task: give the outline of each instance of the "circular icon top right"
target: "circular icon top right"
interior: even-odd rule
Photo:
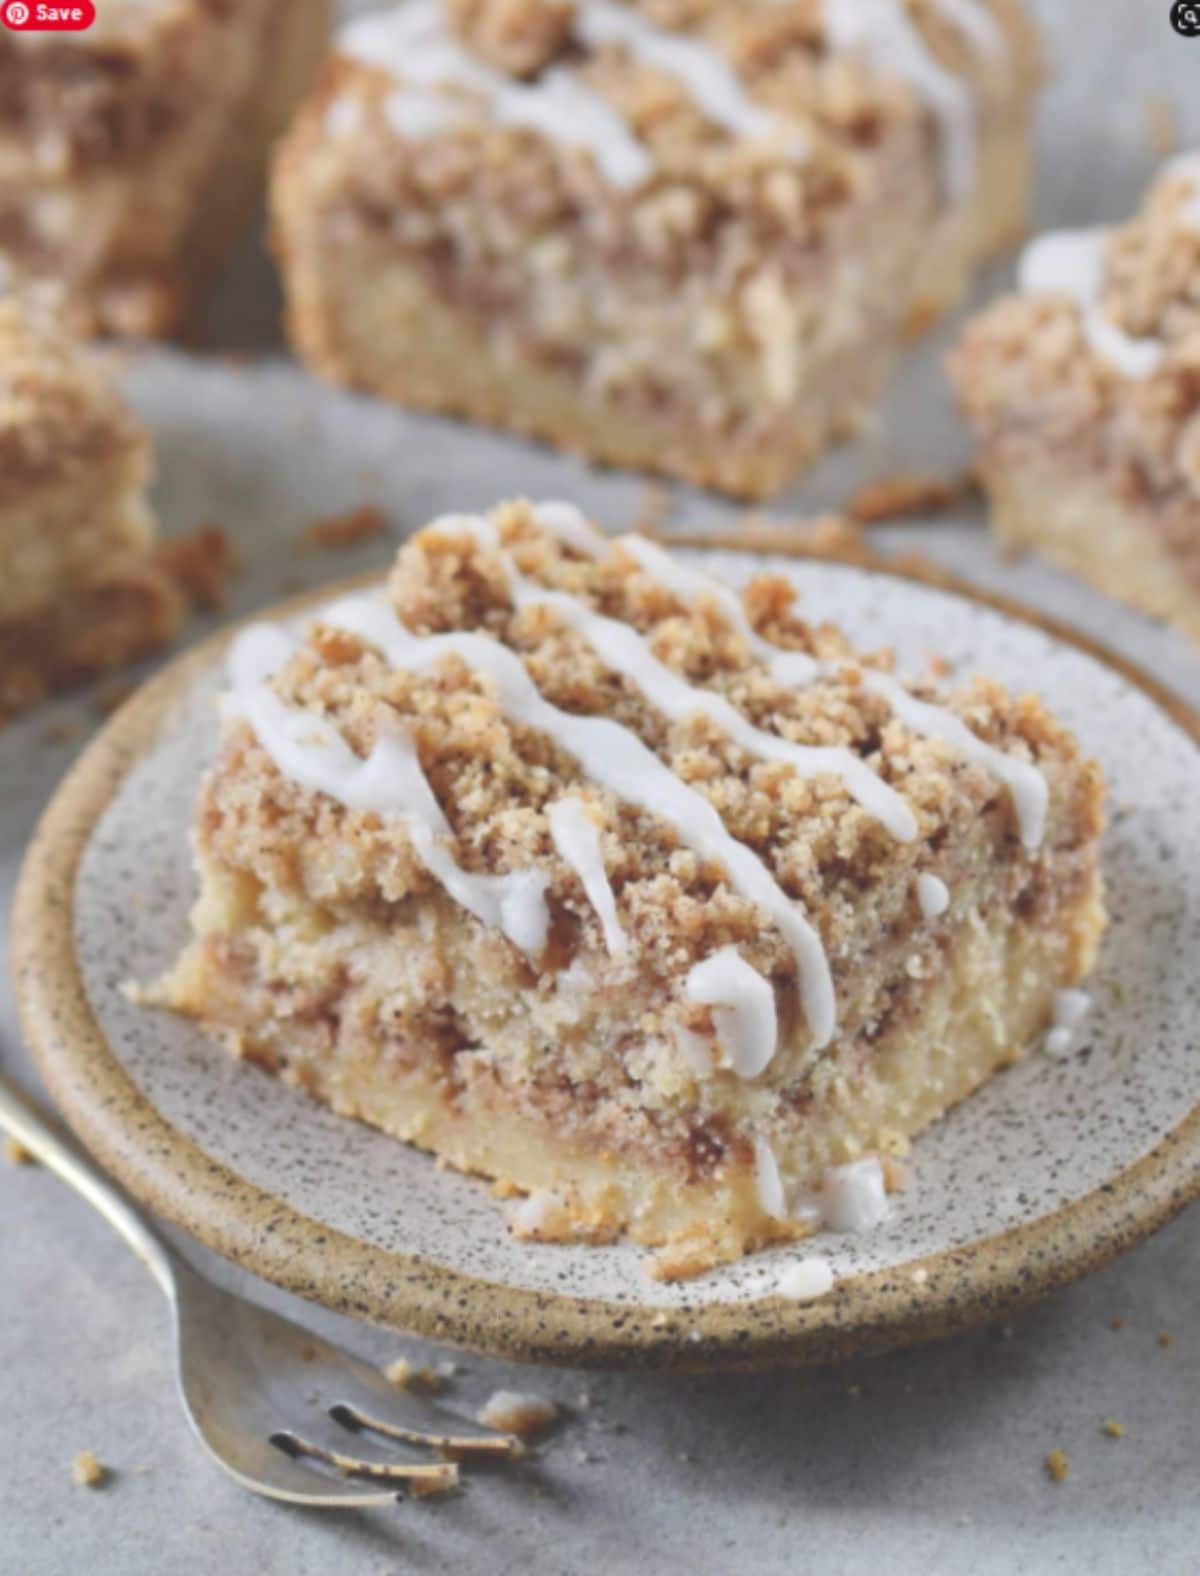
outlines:
[[[1170,14],[1171,23],[1176,32],[1186,38],[1200,38],[1200,0],[1174,0]]]

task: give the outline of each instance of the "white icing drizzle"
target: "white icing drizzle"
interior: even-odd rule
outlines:
[[[775,994],[769,982],[740,956],[735,947],[726,946],[690,969],[684,986],[687,1000],[710,1007],[717,1038],[727,1065],[741,1078],[750,1079],[762,1072],[774,1057],[778,1036]]]
[[[586,517],[578,507],[568,502],[557,500],[547,500],[531,506],[531,515],[535,524],[551,533],[561,542],[588,557],[599,560],[609,553],[609,544],[606,538],[589,523]]]
[[[1130,380],[1146,379],[1156,371],[1165,356],[1165,346],[1157,339],[1135,339],[1105,317],[1101,306],[1105,269],[1105,249],[1111,233],[1106,227],[1088,229],[1054,232],[1036,238],[1023,252],[1018,269],[1018,289],[1025,294],[1063,294],[1071,299],[1079,311],[1085,335],[1093,352]]]
[[[691,685],[655,657],[646,639],[628,624],[596,613],[572,595],[542,588],[521,575],[491,522],[479,517],[448,516],[434,526],[465,530],[497,555],[505,571],[516,607],[546,606],[588,643],[605,664],[634,683],[656,709],[675,722],[700,713],[715,723],[735,744],[751,755],[788,764],[801,778],[835,775],[858,804],[875,817],[900,841],[912,841],[917,835],[916,817],[902,797],[851,751],[843,747],[801,745],[755,727],[722,695]]]
[[[736,135],[748,138],[765,138],[779,132],[779,118],[750,99],[734,69],[715,49],[695,38],[657,28],[637,11],[611,0],[581,0],[576,12],[575,31],[580,40],[593,49],[613,44],[628,51],[635,59],[677,79],[707,118]],[[793,129],[797,152],[804,156],[809,151],[798,127]]]
[[[1031,763],[1023,762],[978,738],[950,709],[914,697],[899,680],[876,669],[862,668],[862,684],[886,701],[902,722],[921,735],[940,738],[969,759],[986,768],[1010,790],[1024,846],[1030,851],[1036,850],[1043,838],[1048,800],[1048,787],[1043,773]],[[707,596],[725,612],[754,655],[765,662],[774,677],[784,684],[803,685],[819,676],[836,674],[842,664],[818,663],[806,654],[787,651],[768,643],[753,630],[737,593],[705,574],[673,561],[660,547],[634,534],[618,538],[615,542],[687,606]]]
[[[928,737],[937,738],[950,745],[963,757],[983,767],[1007,787],[1011,796],[1023,844],[1027,852],[1037,851],[1044,835],[1049,793],[1046,778],[1038,767],[1012,756],[980,739],[949,709],[915,697],[898,679],[879,670],[864,668],[861,675],[864,687],[885,699],[895,715],[915,732]]]
[[[964,35],[978,55],[995,59],[1005,55],[1006,43],[1002,29],[990,9],[978,0],[933,0],[934,8]]]
[[[774,1219],[785,1219],[787,1214],[785,1192],[778,1164],[770,1145],[759,1136],[753,1140],[755,1180],[757,1199],[764,1213]]]
[[[1091,997],[1088,992],[1077,989],[1065,989],[1056,993],[1054,1007],[1053,1025],[1046,1035],[1043,1048],[1046,1054],[1054,1058],[1060,1058],[1069,1053],[1074,1037],[1074,1033],[1091,1008]]]
[[[551,68],[532,83],[519,82],[487,66],[463,49],[447,32],[437,0],[410,0],[405,4],[355,19],[338,34],[339,53],[388,72],[402,85],[388,111],[402,129],[415,112],[405,107],[412,91],[454,87],[479,95],[498,124],[532,128],[558,144],[586,148],[607,180],[625,190],[641,185],[653,171],[650,155],[621,116],[574,73],[562,67]],[[416,115],[417,135],[428,135],[429,115],[424,109]]]
[[[620,923],[611,885],[607,876],[600,846],[599,830],[590,817],[583,800],[568,796],[549,805],[547,814],[552,840],[559,855],[577,874],[601,925],[606,948],[610,956],[617,957],[628,951],[628,939]]]
[[[928,107],[938,125],[941,138],[943,183],[952,202],[966,199],[974,184],[977,160],[977,119],[973,93],[968,84],[945,69],[934,57],[902,0],[824,0],[824,31],[832,50],[858,53],[874,67],[904,77]],[[976,12],[980,9],[966,0],[959,0],[953,10]],[[944,10],[950,15],[948,0],[942,0]]]
[[[501,707],[510,718],[550,735],[579,761],[584,773],[628,802],[671,824],[686,846],[721,866],[738,894],[762,909],[780,930],[796,958],[805,1017],[816,1049],[827,1045],[837,1025],[833,985],[823,945],[801,910],[783,891],[755,852],[730,834],[708,800],[688,786],[628,729],[608,718],[581,716],[558,709],[542,697],[518,655],[486,634],[462,632],[417,637],[407,630],[386,603],[366,596],[346,598],[325,611],[321,620],[376,645],[396,668],[422,672],[453,654],[493,681]]]
[[[774,1289],[780,1296],[799,1301],[808,1301],[824,1296],[832,1290],[836,1277],[829,1261],[821,1257],[809,1256],[790,1263],[782,1269]]]
[[[797,687],[807,686],[821,675],[821,665],[807,653],[775,647],[757,634],[737,593],[713,577],[680,563],[657,544],[639,535],[632,533],[615,538],[615,543],[687,607],[706,598],[715,603],[755,656],[766,664],[774,677],[782,683]]]
[[[849,1164],[828,1168],[825,1173],[819,1201],[823,1222],[832,1231],[859,1233],[870,1229],[882,1222],[890,1214],[882,1166],[878,1157],[873,1156]]]
[[[445,845],[454,834],[423,773],[411,736],[398,721],[381,731],[368,757],[361,759],[327,718],[286,705],[265,682],[291,654],[292,644],[280,630],[253,625],[234,642],[230,666],[233,688],[226,701],[227,714],[243,716],[280,772],[305,788],[326,794],[347,808],[401,819],[416,856],[452,898],[484,924],[499,929],[520,949],[536,959],[544,948],[549,920],[545,900],[546,874],[535,870],[521,870],[497,876],[463,871]]]
[[[917,879],[917,891],[918,901],[923,917],[927,919],[937,918],[947,910],[950,900],[949,890],[944,882],[938,877],[930,873],[922,872]]]

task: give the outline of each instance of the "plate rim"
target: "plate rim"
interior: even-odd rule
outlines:
[[[74,1132],[134,1198],[217,1253],[278,1286],[345,1314],[501,1357],[593,1367],[720,1371],[793,1367],[868,1355],[957,1333],[999,1319],[1107,1264],[1170,1221],[1200,1193],[1200,1102],[1142,1158],[1070,1204],[994,1235],[893,1267],[846,1277],[823,1299],[803,1303],[768,1294],[753,1301],[654,1308],[512,1286],[361,1241],[308,1216],[210,1156],[163,1117],[120,1064],[90,1007],[75,951],[74,883],[92,832],[126,776],[150,749],[179,692],[216,660],[240,627],[259,619],[295,617],[333,596],[381,580],[385,567],[272,605],[230,623],[171,661],[110,717],[65,775],[44,810],[22,864],[13,908],[12,963],[20,1020],[40,1074]],[[955,594],[1037,628],[1106,664],[1148,696],[1200,749],[1200,714],[1166,685],[1093,637],[1006,594],[983,589],[918,554],[890,555],[856,546],[851,551],[815,551],[788,528],[762,527],[746,532],[658,533],[671,546],[839,562]]]

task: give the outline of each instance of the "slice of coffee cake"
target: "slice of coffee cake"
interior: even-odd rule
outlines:
[[[1033,549],[1109,594],[1169,621],[1200,642],[1200,152],[1172,160],[1151,185],[1141,210],[1124,226],[1047,234],[1027,248],[1020,270],[1020,293],[991,305],[970,323],[950,362],[962,409],[981,440],[978,468],[991,504],[993,526],[1007,546]]]
[[[272,184],[275,228],[296,350],[318,373],[394,400],[528,433],[602,462],[649,469],[747,496],[768,496],[866,417],[907,333],[956,303],[980,259],[1024,230],[1036,49],[1019,0],[691,0],[577,0],[409,0],[351,22],[282,151]]]
[[[947,694],[897,680],[886,656],[861,656],[835,627],[798,619],[789,581],[762,577],[742,597],[641,538],[605,539],[568,505],[519,503],[435,522],[403,547],[385,593],[352,596],[322,610],[303,637],[256,625],[235,641],[223,744],[198,806],[194,840],[201,887],[191,943],[152,998],[200,1018],[231,1046],[334,1105],[533,1198],[534,1234],[589,1238],[620,1232],[668,1248],[667,1267],[693,1269],[813,1228],[802,1198],[830,1164],[891,1152],[1020,1053],[1051,1021],[1055,995],[1089,969],[1101,930],[1101,774],[1039,704],[979,678]]]
[[[117,666],[162,644],[177,631],[185,601],[173,578],[153,555],[155,524],[146,495],[151,463],[150,436],[85,350],[51,327],[30,324],[12,302],[0,303],[0,625],[0,722],[61,684]]]

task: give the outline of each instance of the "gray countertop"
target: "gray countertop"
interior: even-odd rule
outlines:
[[[172,1393],[165,1309],[151,1280],[109,1230],[46,1171],[0,1165],[0,1410],[7,1444],[0,1480],[0,1572],[45,1576],[88,1568],[98,1576],[167,1572],[529,1571],[859,1572],[1190,1571],[1200,1565],[1200,1509],[1195,1466],[1200,1438],[1200,1213],[1193,1211],[1123,1261],[998,1330],[869,1362],[782,1377],[678,1379],[527,1370],[466,1354],[449,1396],[470,1407],[500,1384],[517,1384],[564,1402],[571,1414],[526,1473],[475,1479],[460,1497],[368,1513],[307,1514],[249,1498],[208,1464],[188,1434]],[[363,453],[332,463],[326,495],[299,500],[273,484],[270,405],[311,398],[298,374],[273,364],[260,372],[191,368],[157,354],[130,366],[128,384],[161,438],[160,507],[169,530],[218,517],[235,531],[245,562],[231,610],[249,609],[288,587],[385,561],[391,547],[378,543],[337,556],[294,553],[294,535],[307,518],[385,491],[400,529],[453,502],[467,507],[508,491],[580,493],[618,526],[630,522],[641,486],[624,478],[585,479],[579,467],[522,447],[362,407]],[[1039,0],[1060,80],[1046,100],[1038,221],[1120,217],[1153,164],[1146,103],[1159,94],[1199,111],[1200,47],[1170,33],[1167,0]],[[880,530],[880,545],[916,547],[981,583],[1013,592],[1101,637],[1200,705],[1200,659],[1178,639],[1031,563],[1001,564],[976,520]],[[912,357],[871,441],[823,466],[788,505],[823,506],[863,474],[955,464],[966,451],[936,369],[942,337]],[[67,697],[0,735],[0,908],[5,920],[24,846],[47,795],[100,718],[93,696]],[[269,348],[273,335],[270,280],[259,255],[247,253],[207,317],[211,342]],[[445,1350],[336,1318],[255,1284],[251,1289],[373,1360],[443,1358]],[[32,1088],[6,971],[0,978],[0,1046],[5,1066]],[[72,1484],[71,1458],[87,1447],[112,1470],[98,1491]],[[679,493],[676,518],[721,523],[733,512],[716,501]],[[226,441],[232,408],[250,397],[265,411],[240,445]],[[1051,1482],[1043,1458],[1059,1446],[1071,1462],[1066,1482]],[[1107,1417],[1126,1426],[1122,1439],[1102,1431]],[[203,1255],[218,1275],[238,1275]]]

